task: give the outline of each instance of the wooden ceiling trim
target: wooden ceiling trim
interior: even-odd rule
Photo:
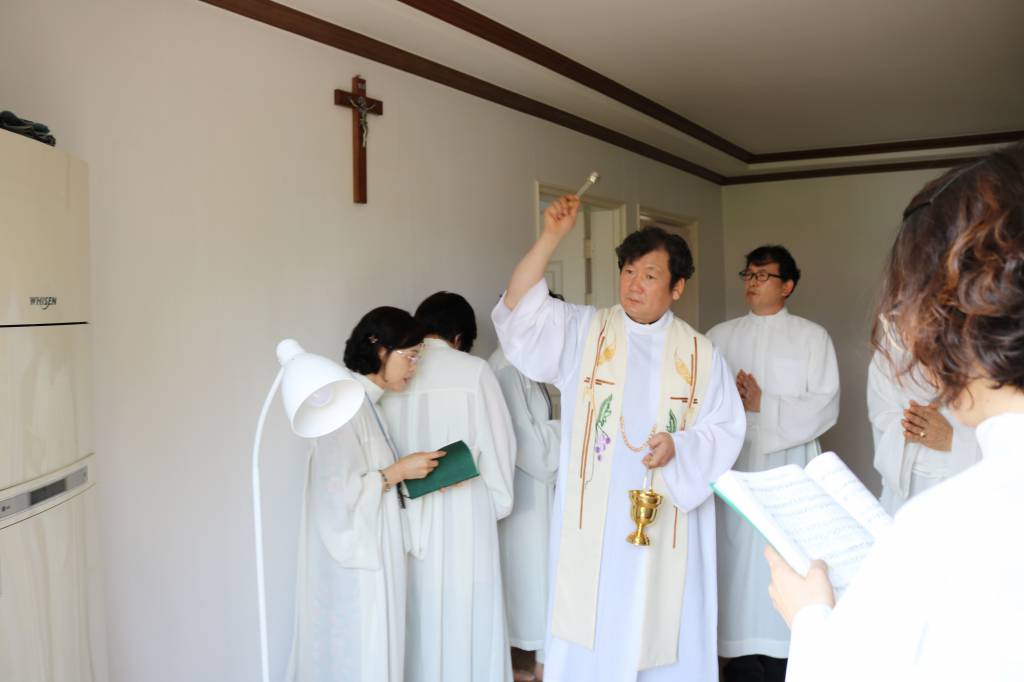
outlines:
[[[752,153],[647,97],[526,36],[475,11],[453,0],[398,0],[403,3],[505,49],[604,95],[624,105],[642,113],[745,163],[751,163],[754,157]]]
[[[692,161],[565,111],[521,95],[412,53],[270,0],[200,0],[206,3],[349,53],[357,55],[578,132],[702,178],[719,185],[729,185],[949,167],[972,161],[973,157],[962,157],[922,160],[733,176],[725,176]],[[961,140],[965,138],[944,138]]]
[[[270,0],[201,0],[207,3],[349,53],[357,55],[561,126],[603,141],[705,179],[716,184],[722,184],[725,176],[689,160],[596,123],[412,53]]]
[[[722,185],[734,185],[780,181],[881,173],[928,169],[950,168],[978,160],[981,157],[954,157],[934,159],[827,168],[800,170],[726,177]]]
[[[754,153],[590,68],[555,51],[540,43],[453,0],[398,0],[442,21],[461,29],[605,95],[632,109],[649,116],[745,163],[752,164],[799,160],[815,160],[840,157],[927,150],[1008,142],[1024,139],[1024,131],[979,134],[954,137],[901,141],[886,143],[780,152]]]
[[[827,148],[758,154],[754,154],[752,164],[830,158],[850,156],[878,154],[974,146],[1015,142],[1024,139],[1024,130],[990,133],[952,137],[902,141],[887,143]]]

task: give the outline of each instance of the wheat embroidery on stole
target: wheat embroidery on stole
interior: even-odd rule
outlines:
[[[589,463],[591,473],[596,464],[589,461],[591,453],[598,447],[591,448],[591,435],[599,439],[601,451],[610,444],[610,437],[604,432],[603,428],[611,409],[612,394],[607,396],[599,408],[595,409],[596,404],[595,387],[603,385],[614,386],[616,382],[597,378],[598,367],[611,361],[615,357],[616,347],[614,340],[605,347],[608,319],[604,319],[600,330],[590,376],[584,377],[583,388],[587,397],[587,407],[586,428],[580,458],[580,503],[578,528],[582,529],[583,525],[585,490],[590,479],[587,475]]]
[[[693,337],[693,351],[690,355],[690,364],[688,368],[685,362],[680,358],[677,351],[673,351],[675,370],[690,386],[690,392],[688,396],[670,396],[670,402],[679,401],[684,404],[685,408],[681,410],[682,420],[681,426],[670,406],[666,431],[671,434],[677,431],[684,431],[697,401],[695,394],[697,384],[698,346],[697,338]],[[674,506],[674,518],[672,548],[676,549],[679,514],[678,506]]]

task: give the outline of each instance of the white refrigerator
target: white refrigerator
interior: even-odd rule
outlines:
[[[84,162],[43,144],[0,129],[0,682],[106,682],[108,675],[98,539],[93,442],[87,169]]]

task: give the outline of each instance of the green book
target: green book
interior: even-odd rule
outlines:
[[[451,486],[479,475],[472,453],[466,444],[461,440],[437,449],[447,453],[437,459],[438,465],[432,472],[422,479],[411,479],[404,481],[409,498],[417,498],[445,487]]]

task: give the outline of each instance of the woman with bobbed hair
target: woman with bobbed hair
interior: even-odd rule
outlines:
[[[287,679],[304,682],[404,682],[407,523],[398,486],[402,480],[423,478],[436,467],[441,452],[419,452],[399,458],[375,405],[385,391],[401,391],[414,374],[425,331],[405,310],[382,306],[367,313],[354,328],[345,346],[344,362],[367,392],[365,402],[353,419],[337,431],[318,440],[307,477],[297,584],[295,635]]]
[[[1020,680],[1024,674],[1024,647],[1021,642],[1024,599],[1024,535],[1019,526],[1024,514],[1024,145],[1016,145],[946,174],[929,184],[910,202],[890,256],[872,343],[883,354],[894,344],[906,361],[890,360],[893,375],[904,381],[918,373],[932,383],[940,400],[962,424],[976,427],[983,460],[910,501],[898,513],[893,527],[876,544],[840,602],[835,605],[825,563],[815,562],[805,579],[797,574],[770,548],[765,552],[772,570],[771,598],[792,629],[788,682],[811,680]]]

